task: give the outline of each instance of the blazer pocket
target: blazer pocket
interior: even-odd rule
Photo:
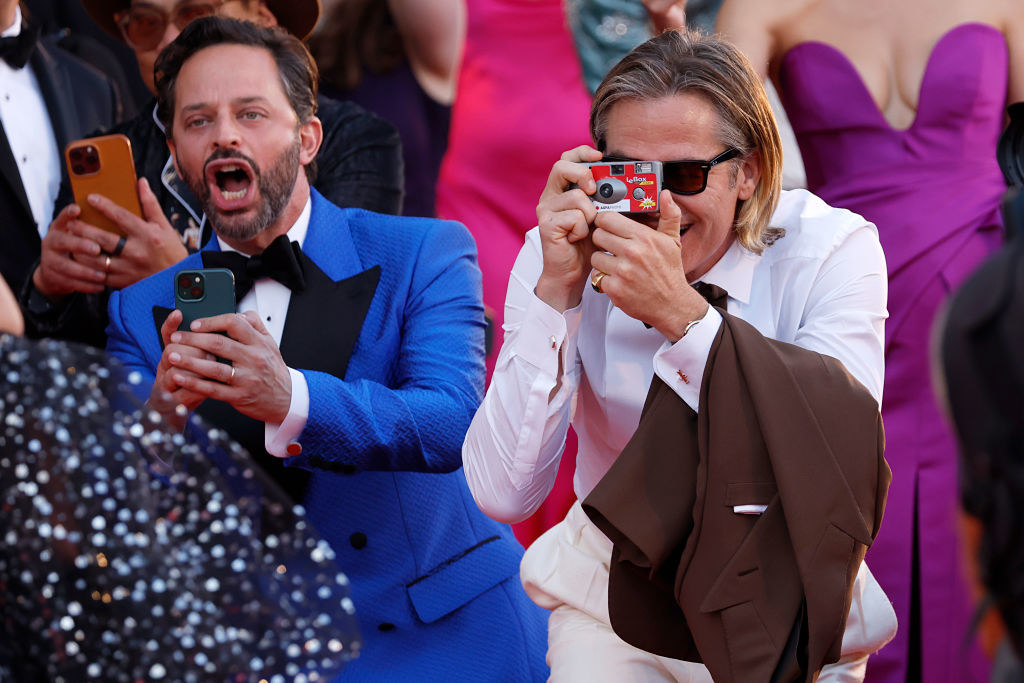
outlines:
[[[521,554],[509,541],[498,536],[494,536],[447,560],[407,585],[407,593],[418,617],[425,623],[431,623],[453,612],[496,585],[518,573]]]
[[[727,485],[725,500],[725,505],[731,507],[737,514],[753,514],[758,515],[764,512],[767,506],[777,496],[777,488],[775,482],[743,482],[731,483]]]

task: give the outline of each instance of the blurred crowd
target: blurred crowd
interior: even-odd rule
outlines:
[[[1001,392],[995,405],[1024,405],[1019,376],[995,387],[971,384],[969,369],[951,367],[950,353],[1019,355],[1011,331],[1020,329],[1021,249],[1008,238],[1002,208],[1008,185],[996,146],[1010,123],[1007,106],[1024,99],[1024,9],[1012,0],[818,2],[810,0],[227,0],[0,0],[0,273],[11,291],[0,290],[0,325],[14,334],[106,348],[111,334],[136,335],[110,311],[167,326],[157,311],[126,312],[128,293],[222,236],[208,214],[209,199],[169,149],[162,53],[192,22],[212,15],[280,27],[306,44],[320,73],[315,105],[323,139],[306,168],[317,222],[317,199],[378,214],[457,221],[471,234],[482,286],[484,386],[509,369],[520,349],[501,351],[530,306],[515,294],[529,232],[543,220],[553,184],[568,188],[555,162],[599,161],[606,141],[594,138],[596,115],[590,108],[609,71],[637,46],[666,31],[689,28],[718,34],[745,54],[764,86],[780,131],[782,188],[808,192],[871,223],[884,256],[884,334],[878,325],[885,383],[869,388],[880,403],[890,481],[881,524],[864,558],[899,623],[894,638],[865,660],[864,681],[994,681],[1021,646],[1020,588],[1024,575],[997,571],[1001,563],[1024,570],[1008,549],[1021,527],[1008,522],[997,541],[977,527],[964,545],[962,512],[984,524],[1019,514],[1021,447],[1011,439],[1024,421],[1018,408],[975,440],[1002,434],[997,456],[963,436],[964,425],[978,425],[981,401],[958,401],[960,391]],[[518,543],[527,548],[576,513],[593,486],[585,459],[615,443],[613,416],[599,429],[578,416],[595,401],[643,406],[647,383],[627,391],[613,382],[636,382],[623,354],[634,345],[608,332],[606,365],[627,368],[584,380],[581,397],[569,399],[564,435],[550,452],[543,486],[527,480],[516,488],[539,486],[538,500],[508,513],[485,512],[511,525]],[[114,132],[128,137],[133,151],[140,211],[134,216],[103,197],[87,201],[119,227],[114,232],[84,223],[64,161],[64,148],[75,140]],[[934,382],[940,354],[935,328],[952,294],[996,252],[1015,323],[999,345],[984,345],[968,333],[993,316],[947,333],[945,386]],[[872,341],[841,316],[858,301],[808,302],[806,311],[849,332],[832,356]],[[454,496],[468,506],[487,498],[499,474],[466,488],[456,453]],[[361,622],[364,657],[395,624]],[[949,312],[951,325],[973,315],[965,296],[984,309],[983,294],[970,289]],[[1014,483],[999,491],[998,515],[986,497],[997,464]],[[501,543],[512,538],[506,531],[478,531],[492,521],[475,509],[466,525]],[[427,623],[452,611],[423,597],[416,615]],[[465,602],[510,578],[504,574],[461,589]],[[828,260],[811,277],[816,283],[849,277]],[[992,605],[1007,609],[994,637],[983,614]],[[812,257],[796,250],[777,266],[773,288],[792,262]],[[491,421],[510,420],[489,396],[483,410]],[[344,544],[361,552],[367,537],[346,531]],[[443,564],[420,578],[443,587]],[[250,432],[249,448],[263,452],[264,431]],[[352,423],[370,432],[388,427],[369,419]],[[428,462],[413,466],[417,476],[437,476]],[[458,251],[459,240],[448,237],[434,249]],[[584,287],[601,293],[603,272]],[[381,373],[398,383],[401,371],[390,367]],[[524,626],[524,649],[538,638]],[[986,465],[960,458],[977,451]],[[1003,604],[994,586],[1015,596]],[[998,385],[990,368],[976,371]]]

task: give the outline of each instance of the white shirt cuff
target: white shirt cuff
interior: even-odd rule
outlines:
[[[309,399],[308,386],[302,373],[289,367],[289,373],[291,380],[291,395],[288,413],[284,420],[278,424],[267,422],[265,426],[265,447],[268,453],[274,456],[284,458],[291,455],[288,451],[288,445],[296,443],[305,426],[309,412]]]
[[[562,354],[562,368],[572,367],[570,361],[574,360],[575,344],[565,344],[567,340],[574,341],[580,324],[581,310],[579,306],[560,313],[540,299],[535,295],[531,295],[526,311],[518,331],[515,350],[516,355],[535,367],[548,377],[558,378],[559,354]]]
[[[722,322],[721,314],[713,307],[709,306],[706,315],[674,344],[667,342],[654,356],[654,372],[696,412],[699,408],[699,398],[703,374],[710,350]]]

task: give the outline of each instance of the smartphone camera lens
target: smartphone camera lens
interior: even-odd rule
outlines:
[[[73,172],[77,175],[81,175],[85,173],[85,166],[80,163],[73,163],[72,168]]]
[[[71,150],[69,154],[70,158],[74,161],[80,161],[83,155],[83,149],[80,147],[76,147]]]

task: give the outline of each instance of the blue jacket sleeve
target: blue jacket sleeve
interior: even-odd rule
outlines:
[[[473,239],[463,225],[439,221],[424,234],[417,250],[409,255],[415,259],[407,294],[394,297],[405,309],[390,312],[398,318],[398,338],[390,345],[386,339],[369,340],[365,329],[359,343],[393,348],[397,357],[389,370],[369,380],[365,367],[360,379],[343,381],[324,373],[304,371],[310,396],[309,416],[300,440],[304,453],[289,460],[288,465],[330,469],[353,466],[359,470],[449,472],[461,467],[461,444],[473,415],[481,400],[484,380],[484,320],[480,276]],[[358,362],[359,345],[349,367]]]
[[[108,306],[109,320],[107,328],[107,351],[121,362],[129,372],[139,372],[142,376],[141,381],[131,386],[141,400],[145,401],[148,397],[155,379],[155,365],[147,360],[142,345],[137,337],[137,333],[147,331],[146,324],[152,329],[153,324],[151,319],[147,320],[143,318],[141,324],[138,320],[134,326],[127,323],[125,293],[115,290],[110,297]]]

